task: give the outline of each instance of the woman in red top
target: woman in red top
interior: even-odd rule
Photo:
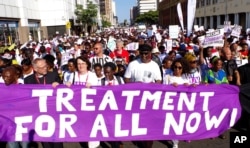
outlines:
[[[122,41],[117,41],[116,44],[116,49],[112,52],[111,52],[109,56],[114,60],[116,60],[116,58],[122,58],[125,64],[128,64],[129,62],[129,53],[125,48],[124,50],[124,45]]]

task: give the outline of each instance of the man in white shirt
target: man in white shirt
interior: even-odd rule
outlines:
[[[160,69],[157,63],[152,60],[151,57],[152,47],[146,44],[144,44],[139,46],[139,54],[140,52],[139,58],[135,60],[130,63],[129,64],[127,68],[124,76],[125,80],[125,83],[134,82],[153,83],[162,83],[162,79]]]
[[[90,60],[92,69],[93,71],[93,65],[97,64],[95,63],[99,63],[103,66],[105,63],[109,62],[112,62],[113,60],[108,56],[104,54],[103,53],[103,47],[102,43],[96,43],[94,46],[94,52],[95,56],[91,57]]]

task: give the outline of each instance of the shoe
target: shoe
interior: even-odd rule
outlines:
[[[178,148],[178,144],[174,144],[172,148]]]
[[[219,138],[224,139],[226,139],[226,136],[224,135],[220,135]]]

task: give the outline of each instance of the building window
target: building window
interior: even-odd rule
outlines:
[[[0,20],[0,42],[4,44],[5,45],[12,45],[10,44],[14,43],[18,41],[18,27],[17,22],[1,22]]]
[[[218,2],[218,0],[213,0],[213,2],[212,0],[213,4],[217,4]]]
[[[205,6],[204,5],[204,0],[201,0],[201,7]]]
[[[206,0],[206,5],[210,5],[211,4],[211,0]]]

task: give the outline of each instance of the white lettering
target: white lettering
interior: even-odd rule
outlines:
[[[39,97],[39,108],[40,112],[47,112],[47,100],[48,96],[52,96],[53,94],[53,90],[51,89],[38,89],[36,90],[32,90],[32,97]]]
[[[73,114],[61,114],[60,117],[60,125],[59,138],[65,138],[66,132],[67,131],[71,138],[72,137],[76,137],[76,135],[72,127],[72,126],[77,120],[77,116]]]
[[[147,100],[152,101],[154,101],[153,108],[154,110],[158,110],[159,108],[160,101],[162,93],[162,91],[157,91],[154,93],[152,95],[150,91],[144,91],[142,97],[140,107],[140,109],[146,109],[147,101]]]
[[[89,104],[93,104],[94,100],[93,102],[93,99],[87,98],[88,95],[96,95],[96,89],[83,88],[81,94],[82,92],[81,96],[82,94],[81,99],[81,110],[84,111],[93,111],[95,110],[95,106],[93,105],[87,105]]]
[[[207,130],[211,130],[211,129],[214,125],[214,128],[218,128],[218,127],[221,123],[224,118],[229,111],[229,109],[223,109],[218,119],[216,118],[218,117],[214,116],[210,117],[210,113],[209,111],[205,112],[205,118],[206,128]]]
[[[126,103],[125,110],[132,110],[132,108],[133,100],[135,96],[139,96],[140,95],[140,91],[138,90],[136,91],[122,91],[122,96],[126,96],[126,100],[127,98]]]
[[[166,91],[165,96],[162,109],[165,110],[174,110],[174,105],[170,105],[173,104],[173,98],[170,97],[178,95],[177,94],[177,92],[167,92]]]
[[[179,99],[178,104],[177,110],[180,111],[182,111],[184,106],[183,104],[185,104],[185,105],[189,111],[194,111],[195,104],[196,100],[196,93],[191,93],[191,98],[189,99],[186,93],[181,92],[180,95]]]
[[[230,127],[234,126],[234,124],[235,124],[238,111],[238,109],[237,108],[233,108],[231,115],[230,122]]]
[[[200,96],[203,97],[204,97],[203,106],[203,111],[208,111],[209,97],[210,97],[214,96],[214,92],[200,92]]]
[[[106,124],[105,125],[105,121],[104,118],[102,114],[98,114],[94,122],[94,124],[91,131],[90,136],[91,137],[97,137],[97,132],[100,131],[101,131],[103,137],[109,137]]]
[[[180,116],[178,124],[175,119],[175,118],[172,113],[166,113],[166,116],[165,121],[163,134],[165,135],[169,135],[171,127],[172,127],[172,128],[176,134],[177,135],[182,135],[185,121],[186,119],[186,113],[181,113]]]
[[[53,119],[54,118],[48,115],[41,115],[36,119],[35,124],[35,130],[37,135],[41,137],[50,137],[54,134],[56,125],[55,120]],[[45,124],[47,125],[47,129],[43,129],[43,125]]]
[[[146,135],[147,133],[147,128],[141,128],[139,127],[140,115],[139,113],[133,113],[132,116],[132,131],[131,135],[133,136]]]
[[[14,119],[16,126],[15,141],[22,141],[23,139],[23,134],[28,133],[28,129],[25,127],[23,127],[23,124],[27,123],[31,123],[32,121],[32,116],[24,116],[22,117],[15,117]]]
[[[71,89],[67,88],[60,88],[62,89],[57,89],[56,104],[56,110],[58,111],[62,111],[62,107],[64,104],[65,109],[66,107],[68,111],[76,111],[76,109],[68,102],[73,99],[74,92]],[[66,93],[66,97],[65,95]]]
[[[188,118],[188,119],[186,123],[186,129],[189,133],[193,133],[197,131],[201,121],[201,117],[200,113],[192,113]],[[195,123],[193,126],[191,124],[193,120],[195,120],[194,124]]]
[[[108,105],[109,105],[110,109],[113,110],[118,110],[118,108],[115,97],[112,90],[108,90],[105,94],[99,107],[99,110],[105,110]]]
[[[123,130],[121,129],[122,119],[122,115],[121,114],[117,114],[115,118],[115,137],[124,137],[129,135],[129,130]]]

